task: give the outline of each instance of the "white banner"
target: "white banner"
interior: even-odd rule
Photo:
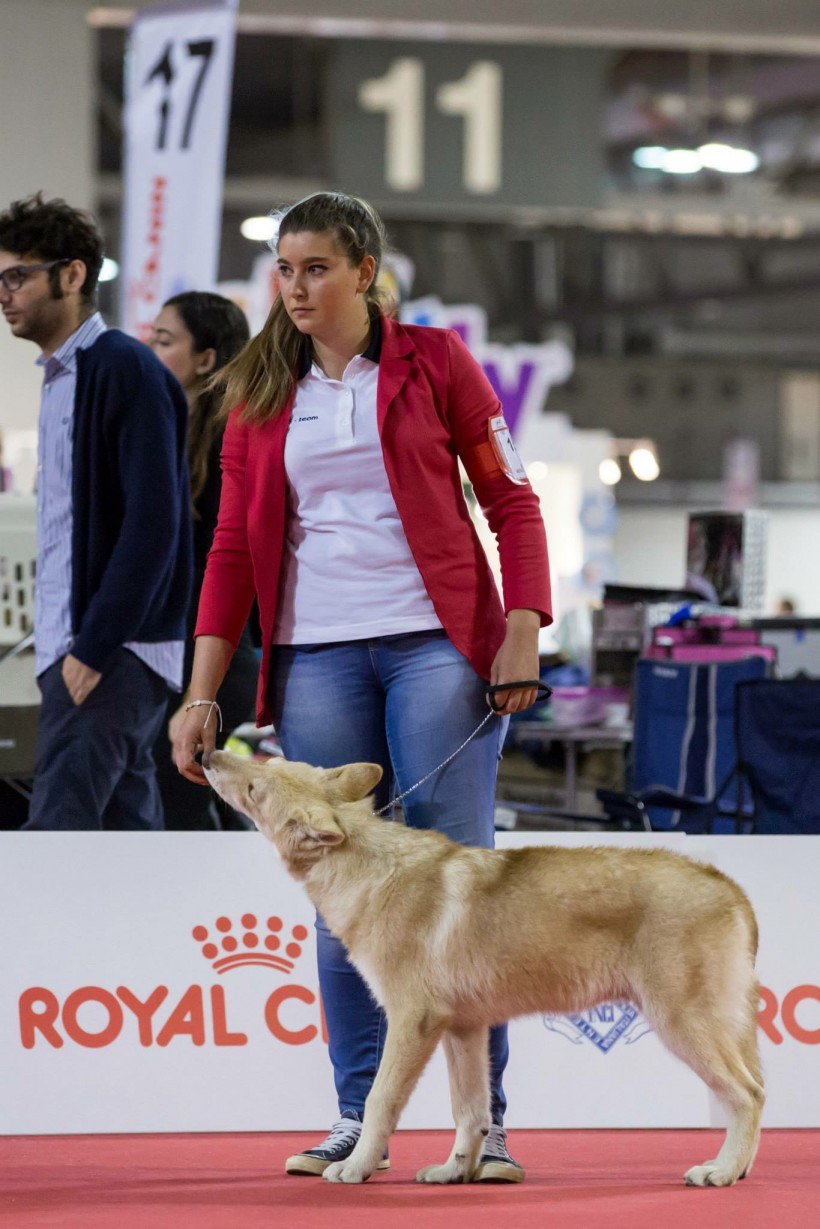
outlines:
[[[200,0],[191,4],[162,5],[140,12],[133,22],[128,48],[125,123],[124,212],[122,248],[122,328],[145,341],[161,304],[169,296],[190,289],[213,289],[217,280],[223,185],[236,21],[236,0]]]
[[[253,833],[33,833],[5,832],[0,867],[0,928],[7,938],[0,989],[0,1134],[325,1130],[337,1114],[316,974],[312,908],[302,888],[285,874],[271,845]],[[820,930],[817,837],[680,837],[674,834],[614,834],[594,842],[677,848],[716,865],[747,889],[760,921],[760,1043],[769,1094],[763,1120],[766,1127],[820,1127],[820,980],[816,937]],[[703,1127],[720,1125],[720,1110],[702,1082],[664,1049],[634,1005],[617,1002],[572,1015],[532,1016],[511,1025],[511,1057],[505,1081],[509,1126],[526,1128]],[[440,1051],[435,1056],[401,1119],[404,1129],[445,1128],[452,1125],[446,1073]],[[498,834],[500,847],[537,843],[590,844],[589,834],[504,834]]]

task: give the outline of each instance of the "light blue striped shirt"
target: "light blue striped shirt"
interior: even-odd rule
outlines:
[[[72,451],[78,350],[88,348],[107,330],[100,313],[93,313],[48,360],[42,355],[35,361],[44,371],[38,427],[37,512],[37,537],[38,545],[35,596],[35,634],[36,668],[38,675],[72,649],[71,608],[73,507],[72,502]],[[179,689],[182,683],[184,641],[129,643],[124,645],[171,685]]]

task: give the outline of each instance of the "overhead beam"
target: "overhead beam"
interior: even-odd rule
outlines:
[[[576,297],[560,311],[542,313],[538,319],[541,324],[557,319],[569,321],[586,321],[593,317],[616,316],[632,316],[661,312],[672,312],[708,300],[726,302],[754,299],[770,299],[777,296],[820,290],[820,269],[801,277],[769,281],[747,282],[731,285],[724,283],[681,289],[671,289],[665,293],[625,299],[607,299],[591,296],[582,298]]]
[[[395,0],[396,16],[384,0],[320,0],[307,15],[301,0],[243,0],[238,19],[239,32],[339,38],[597,46],[628,48],[679,49],[805,56],[820,55],[820,36],[815,5],[804,0],[780,0],[777,5],[728,0],[716,5],[708,0],[690,0],[686,5],[672,6],[640,0],[587,0],[582,7],[576,0],[510,0],[502,7],[494,0],[450,0],[445,21],[441,19],[441,0]],[[138,9],[134,3],[112,3],[90,6],[88,21],[96,27],[128,25]]]

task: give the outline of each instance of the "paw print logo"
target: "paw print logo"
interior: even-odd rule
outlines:
[[[286,934],[283,919],[274,915],[260,923],[255,914],[245,912],[236,924],[227,916],[217,917],[210,932],[207,926],[200,924],[193,927],[192,936],[201,946],[202,955],[220,975],[241,965],[262,965],[288,974],[293,971],[297,959],[301,956],[309,929],[298,923]]]

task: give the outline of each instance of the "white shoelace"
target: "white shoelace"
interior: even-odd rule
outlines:
[[[310,1151],[335,1150],[341,1146],[355,1143],[361,1134],[362,1124],[353,1119],[343,1118],[334,1123],[328,1136],[317,1148]]]
[[[506,1145],[506,1133],[504,1129],[496,1124],[492,1124],[486,1137],[482,1149],[482,1157],[490,1156],[503,1160],[510,1160]]]

